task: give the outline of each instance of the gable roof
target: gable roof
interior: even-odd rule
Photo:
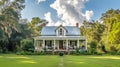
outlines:
[[[63,26],[62,25],[58,26],[55,30],[55,31],[59,29],[60,28],[62,28],[66,30],[67,32],[67,29]]]
[[[42,28],[41,35],[44,36],[55,36],[56,35],[56,31],[55,30],[60,26],[46,26]],[[80,29],[78,27],[74,26],[62,26],[67,30],[66,35],[67,36],[80,36],[81,34],[80,33]]]

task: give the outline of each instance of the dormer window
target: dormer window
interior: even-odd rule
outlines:
[[[60,36],[64,35],[64,30],[61,28],[60,28],[58,33],[59,33]]]
[[[55,31],[57,36],[65,36],[67,31],[61,24],[58,28],[57,27]]]

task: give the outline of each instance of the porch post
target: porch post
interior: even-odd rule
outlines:
[[[45,48],[45,40],[43,38],[43,42],[42,47]]]
[[[56,47],[55,39],[54,41],[54,51],[55,49],[55,45]]]
[[[77,48],[79,48],[79,38],[77,41]]]
[[[66,40],[66,50],[68,50],[68,40]]]
[[[39,48],[38,47],[38,40],[35,42],[37,42],[36,49],[37,47],[37,52]]]
[[[59,41],[59,39],[58,41],[57,50],[59,50],[59,44],[60,46]]]

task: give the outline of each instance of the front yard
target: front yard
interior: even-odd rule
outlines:
[[[34,55],[26,56],[19,55],[9,54],[1,54],[0,57],[0,67],[120,67],[120,56],[72,56],[68,55],[61,57],[60,57],[56,55],[51,55],[53,56],[47,55],[41,55],[43,56],[39,55],[33,56]]]

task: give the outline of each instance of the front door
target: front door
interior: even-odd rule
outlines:
[[[59,49],[63,49],[63,40],[60,40],[59,43]]]

